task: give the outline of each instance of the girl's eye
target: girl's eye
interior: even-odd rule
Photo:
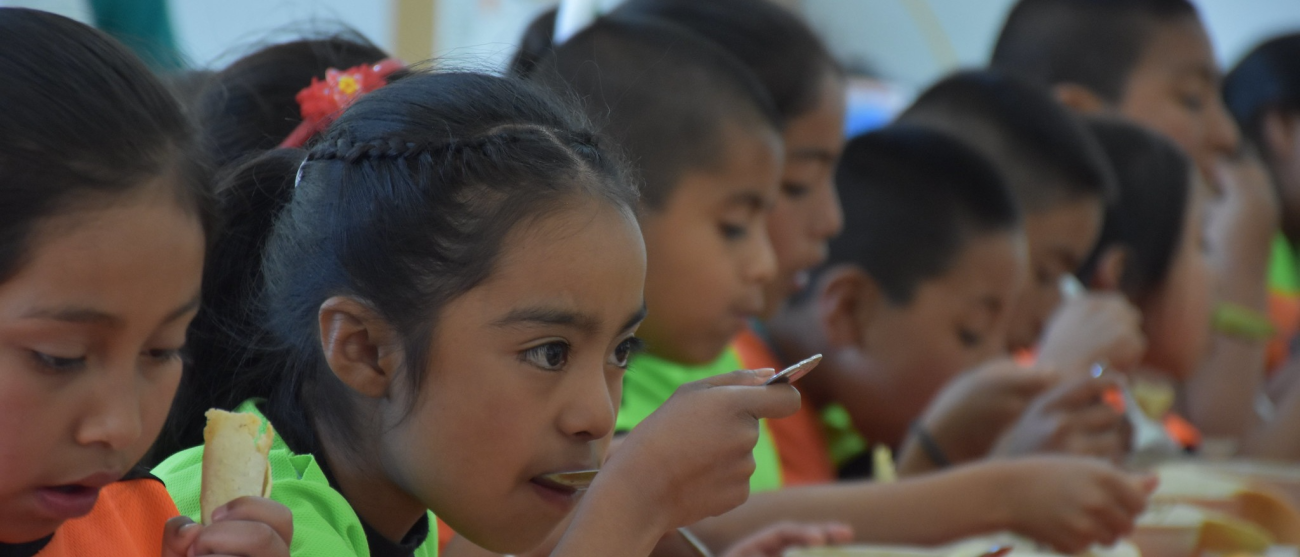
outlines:
[[[791,183],[783,183],[781,187],[782,193],[787,197],[795,199],[805,197],[811,189],[801,184]]]
[[[620,343],[615,349],[610,364],[622,369],[626,369],[632,356],[640,351],[643,347],[643,341],[636,337],[631,337]]]
[[[567,362],[570,347],[566,342],[554,341],[529,349],[522,354],[521,358],[525,361],[545,370],[557,371],[563,368]]]
[[[720,229],[724,238],[728,240],[736,240],[743,239],[747,233],[747,228],[743,226],[739,226],[726,223],[720,224]]]
[[[1199,95],[1182,95],[1180,100],[1184,107],[1193,112],[1199,112],[1204,108],[1204,103]]]
[[[77,357],[71,358],[54,356],[36,351],[32,351],[33,356],[39,365],[49,370],[61,372],[77,370],[83,367],[85,363],[85,357]]]
[[[183,360],[185,353],[183,347],[178,349],[155,349],[146,351],[143,355],[148,359],[157,364],[164,364],[172,361]]]
[[[982,340],[979,335],[964,328],[958,328],[957,332],[959,340],[964,347],[973,348],[979,346]]]

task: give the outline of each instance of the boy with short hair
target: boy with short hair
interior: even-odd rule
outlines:
[[[1062,102],[1075,110],[1119,114],[1167,135],[1190,155],[1204,176],[1217,184],[1221,194],[1207,230],[1220,290],[1220,303],[1236,316],[1247,316],[1252,325],[1267,324],[1266,275],[1272,237],[1277,227],[1276,199],[1266,179],[1235,171],[1229,163],[1237,156],[1239,135],[1219,95],[1219,72],[1207,34],[1194,6],[1186,0],[1022,0],[1011,10],[997,42],[990,65],[1051,88]],[[1260,328],[1221,327],[1203,367],[1184,386],[1184,407],[1191,421],[1209,435],[1241,437],[1258,423],[1254,405],[1263,375],[1265,340],[1241,331]]]

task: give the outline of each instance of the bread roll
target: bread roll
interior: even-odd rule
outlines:
[[[202,524],[210,524],[212,512],[219,507],[243,496],[256,496],[269,497],[271,490],[271,476],[268,456],[274,437],[274,431],[269,421],[259,437],[263,422],[258,416],[248,413],[232,413],[216,409],[211,409],[206,412],[207,422],[204,432],[205,444],[202,468],[202,484],[200,502]]]

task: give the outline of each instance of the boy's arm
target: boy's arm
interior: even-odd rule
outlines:
[[[1072,554],[1094,543],[1111,543],[1131,530],[1136,516],[1144,509],[1146,496],[1154,486],[1151,478],[1127,475],[1104,463],[1088,459],[1053,457],[1036,457],[966,465],[942,473],[886,484],[861,482],[797,488],[753,494],[745,504],[723,515],[693,525],[690,529],[713,548],[727,547],[766,524],[782,520],[843,522],[851,527],[857,540],[871,543],[935,545],[974,535],[1010,530]]]
[[[1241,452],[1246,456],[1276,460],[1293,461],[1300,460],[1300,384],[1293,384],[1282,396],[1277,405],[1275,414],[1270,422],[1262,424],[1244,441]],[[1300,365],[1300,361],[1292,361],[1291,365]]]
[[[812,521],[839,521],[849,525],[858,540],[880,543],[937,544],[976,534],[1007,529],[1011,519],[987,504],[1005,484],[997,471],[971,466],[959,468],[947,473],[885,484],[858,482],[792,488],[752,494],[747,502],[726,514],[705,520],[690,528],[712,548],[727,548],[764,525],[785,520]]]
[[[1256,157],[1244,153],[1239,160],[1224,164],[1218,180],[1222,188],[1222,197],[1215,204],[1208,232],[1212,253],[1210,259],[1218,284],[1218,301],[1235,304],[1267,315],[1267,276],[1272,238],[1277,228],[1277,203],[1266,171]],[[1213,336],[1210,354],[1184,386],[1184,403],[1188,418],[1208,437],[1227,437],[1241,439],[1259,423],[1254,404],[1264,378],[1266,342],[1240,339],[1217,333]]]

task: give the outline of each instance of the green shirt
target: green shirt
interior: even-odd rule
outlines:
[[[681,385],[743,368],[737,353],[730,347],[714,362],[698,366],[687,366],[645,354],[638,354],[631,359],[628,372],[624,375],[622,402],[617,419],[616,431],[628,432],[662,405]],[[759,438],[753,452],[756,468],[751,480],[751,490],[755,492],[780,489],[782,483],[779,456],[765,422],[760,422]]]
[[[1292,297],[1300,296],[1300,266],[1297,262],[1296,254],[1285,235],[1278,233],[1273,240],[1269,269],[1269,287],[1272,292]]]
[[[362,522],[341,493],[331,487],[325,473],[312,454],[299,455],[292,452],[277,434],[268,457],[272,471],[272,499],[286,505],[293,514],[294,533],[290,550],[293,557],[372,557]],[[201,470],[204,447],[197,446],[173,455],[153,469],[152,473],[164,482],[180,513],[198,521],[200,513]],[[438,544],[435,518],[429,513],[429,536],[414,553],[415,557],[436,557]],[[253,401],[246,401],[234,411],[261,414]]]

